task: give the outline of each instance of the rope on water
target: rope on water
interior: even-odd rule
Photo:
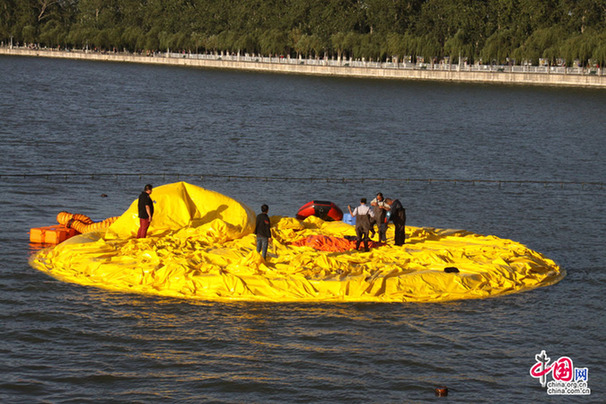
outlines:
[[[374,182],[379,183],[425,183],[429,184],[438,183],[469,184],[473,185],[480,184],[495,184],[500,187],[505,184],[524,185],[537,185],[552,186],[579,185],[583,187],[588,186],[604,188],[605,182],[587,181],[529,180],[470,179],[424,178],[370,178],[318,177],[292,177],[212,174],[176,173],[43,173],[29,173],[27,174],[0,174],[0,179],[39,178],[54,179],[62,176],[65,180],[69,178],[89,178],[93,180],[108,177],[118,179],[122,177],[135,177],[139,179],[143,177],[182,178],[197,178],[201,180],[210,179],[221,179],[229,181],[300,182],[352,183]]]

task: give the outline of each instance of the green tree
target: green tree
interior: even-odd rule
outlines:
[[[604,28],[604,13],[606,6],[606,2],[603,0],[562,0],[559,5],[563,23],[569,31],[583,34],[587,28]]]
[[[37,31],[36,26],[32,25],[27,25],[23,27],[21,35],[22,40],[26,42],[27,43],[32,43],[37,42]]]
[[[312,47],[311,44],[311,39],[309,35],[303,34],[305,35],[300,36],[294,47],[295,51],[296,51],[297,55],[301,55],[306,58],[308,58],[311,52]]]
[[[535,64],[538,63],[538,58],[550,58],[551,63],[555,62],[555,57],[552,55],[557,52],[561,44],[562,38],[562,28],[558,26],[553,26],[551,27],[538,29],[532,33],[522,46],[520,55],[521,59],[530,60]]]
[[[331,44],[332,49],[336,51],[338,59],[341,60],[345,50],[345,44],[346,34],[342,32],[337,32],[331,36]]]
[[[143,49],[145,46],[145,33],[141,27],[137,26],[127,26],[122,33],[121,42],[123,45],[122,47],[130,51],[135,51]]]
[[[264,32],[259,38],[259,42],[260,50],[263,54],[268,55],[282,55],[289,54],[288,47],[289,42],[287,33],[276,29],[272,29]]]
[[[48,46],[55,47],[66,43],[67,36],[67,32],[64,27],[56,20],[51,20],[43,24],[41,28],[39,38],[40,42],[44,43]]]
[[[585,30],[583,34],[578,34],[568,38],[561,46],[560,54],[565,58],[568,64],[571,64],[575,59],[579,60],[582,66],[586,66],[589,60],[597,56],[597,59],[601,59],[599,48],[600,50],[603,46],[603,42],[599,42],[604,39],[604,34],[600,34],[592,30]]]
[[[451,62],[457,61],[458,64],[460,57],[466,57],[470,60],[474,60],[476,55],[475,56],[474,47],[470,37],[462,28],[457,33],[446,41],[444,45],[444,54],[451,56]]]
[[[596,39],[597,45],[593,48],[592,58],[602,69],[606,63],[606,32],[602,32],[597,35]]]
[[[455,60],[458,56],[501,63],[512,57],[519,62],[529,59],[535,62],[544,57],[553,61],[560,57],[582,59],[600,59],[606,24],[606,0],[266,0],[239,1],[235,0],[0,0],[0,41],[39,43],[44,46],[70,45],[78,47],[116,48],[131,50],[174,50],[279,54],[312,57],[333,56],[384,60],[391,57],[420,56],[427,58],[450,56]]]
[[[427,34],[419,39],[417,51],[417,56],[423,56],[426,61],[432,61],[436,58],[441,58],[443,48],[440,42],[440,38],[432,34]]]
[[[519,45],[515,40],[515,34],[510,30],[504,29],[495,32],[487,39],[480,53],[481,59],[485,62],[492,63],[493,61],[498,64],[504,63],[507,57],[514,57],[516,49],[518,49]]]

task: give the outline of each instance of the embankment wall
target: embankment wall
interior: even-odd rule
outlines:
[[[161,54],[154,57],[132,54],[50,50],[44,49],[0,48],[0,55],[61,58],[111,62],[137,63],[196,67],[203,68],[242,70],[276,73],[342,77],[432,81],[451,82],[489,83],[498,84],[556,86],[600,88],[606,88],[606,75],[594,74],[572,74],[495,71],[472,71],[420,69],[409,69],[366,67],[334,66],[286,63],[271,63],[260,61],[246,61],[214,59],[200,59],[184,57],[166,57]]]

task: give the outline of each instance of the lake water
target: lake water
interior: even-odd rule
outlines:
[[[0,316],[0,401],[5,402],[439,402],[606,402],[606,325],[603,315],[606,280],[606,144],[604,140],[606,93],[602,90],[339,79],[78,61],[0,57],[0,199],[1,203]],[[28,266],[30,228],[54,224],[60,210],[86,214],[97,221],[123,213],[147,182],[157,185],[185,181],[232,196],[258,211],[262,202],[270,204],[270,214],[293,216],[301,205],[313,199],[331,200],[342,207],[379,192],[400,198],[407,209],[408,225],[460,229],[517,240],[555,260],[569,273],[558,285],[493,299],[434,304],[335,304],[213,303],[123,294],[59,282]],[[567,355],[577,368],[588,368],[590,396],[551,397],[528,372],[543,349],[553,362]],[[435,398],[434,388],[448,386],[448,398]]]

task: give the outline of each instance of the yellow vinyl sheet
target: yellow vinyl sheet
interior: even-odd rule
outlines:
[[[458,230],[406,227],[406,245],[393,246],[393,226],[388,227],[388,243],[375,245],[368,253],[349,248],[346,237],[355,235],[354,227],[342,222],[326,222],[313,216],[302,221],[289,217],[271,216],[273,238],[265,261],[256,251],[256,239],[254,233],[255,213],[245,205],[227,196],[180,181],[155,188],[152,195],[155,205],[155,213],[146,239],[135,238],[139,225],[136,200],[109,228],[76,236],[54,247],[38,251],[29,261],[32,266],[60,280],[117,291],[217,301],[235,300],[246,301],[436,302],[497,296],[553,284],[562,279],[566,273],[555,262],[515,241]],[[342,246],[334,251],[318,249],[317,243],[325,240],[329,246]],[[457,272],[444,272],[445,268],[456,268]]]

